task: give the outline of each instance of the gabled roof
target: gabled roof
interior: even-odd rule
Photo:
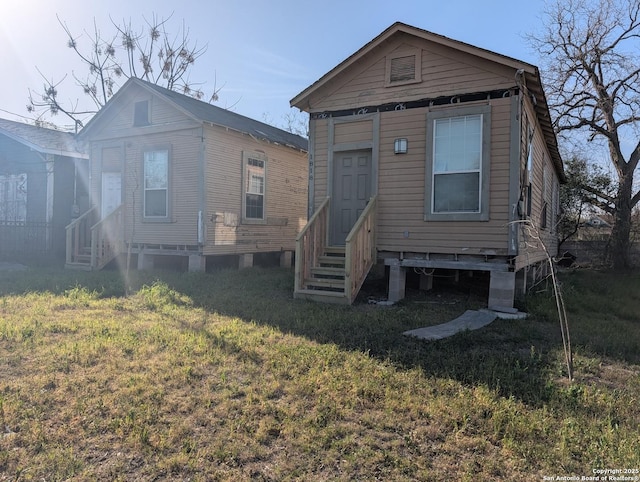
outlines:
[[[526,87],[533,97],[536,113],[550,154],[562,181],[566,181],[561,157],[558,150],[557,140],[553,128],[550,114],[539,71],[537,67],[531,64],[475,46],[418,28],[400,22],[396,22],[380,34],[300,93],[290,101],[291,106],[295,106],[302,110],[307,109],[310,96],[351,67],[370,52],[397,34],[406,34],[479,57],[486,60],[512,68],[517,72],[521,72],[524,77]]]
[[[46,154],[88,159],[83,143],[78,140],[74,134],[36,126],[4,119],[0,119],[0,134],[8,137],[20,143],[33,150]]]
[[[90,130],[111,104],[115,103],[131,85],[137,85],[164,99],[192,118],[197,121],[228,128],[251,136],[258,139],[304,151],[308,150],[308,141],[303,137],[283,130],[202,101],[137,78],[130,78],[100,112],[86,125],[81,134],[85,136],[85,131]]]

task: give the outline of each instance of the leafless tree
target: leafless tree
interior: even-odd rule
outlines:
[[[561,135],[586,133],[585,141],[591,143],[603,142],[608,153],[608,160],[615,171],[617,188],[613,196],[606,192],[594,193],[615,217],[611,240],[612,265],[617,269],[630,268],[630,234],[632,209],[640,200],[640,191],[634,192],[634,173],[640,160],[640,64],[640,2],[636,0],[556,0],[547,6],[542,33],[530,35],[531,44],[542,56],[544,81],[557,132]]]
[[[69,74],[58,80],[49,79],[41,73],[44,83],[40,94],[29,90],[27,110],[41,118],[46,114],[67,116],[78,128],[104,105],[126,79],[136,77],[208,102],[214,102],[219,98],[215,86],[212,94],[206,97],[199,85],[189,81],[189,71],[196,61],[206,52],[207,46],[201,47],[190,39],[188,29],[183,25],[174,36],[167,30],[170,18],[160,19],[155,16],[150,20],[144,19],[145,26],[137,30],[128,20],[118,23],[111,19],[112,33],[104,36],[94,20],[93,32],[84,31],[83,35],[75,36],[68,25],[59,18],[57,19],[67,36],[67,47],[71,49],[87,70],[83,74],[71,73],[73,79],[84,95],[83,100],[69,101],[62,97],[63,85]]]

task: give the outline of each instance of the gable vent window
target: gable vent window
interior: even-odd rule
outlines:
[[[147,100],[134,103],[134,119],[133,126],[146,126],[150,124],[149,119],[149,104]]]
[[[391,55],[387,56],[386,63],[386,80],[385,84],[387,87],[392,86],[421,82],[421,54],[419,49],[411,49],[395,52]]]
[[[415,56],[405,56],[391,59],[391,67],[390,82],[398,82],[410,80],[415,80]]]

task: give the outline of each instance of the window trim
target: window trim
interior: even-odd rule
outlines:
[[[243,151],[242,156],[242,184],[241,189],[242,195],[241,218],[243,224],[267,224],[267,202],[268,196],[267,192],[268,168],[268,157],[265,153],[254,151]],[[248,169],[250,159],[264,162],[263,187],[263,194],[262,192],[263,205],[262,218],[251,218],[246,216],[247,202],[247,194],[253,194],[247,191],[245,180],[247,179],[249,168]]]
[[[171,193],[172,189],[172,150],[170,146],[166,145],[153,145],[142,148],[142,181],[141,185],[142,191],[142,220],[146,223],[166,223],[171,222],[171,215],[172,197]],[[146,216],[146,194],[147,190],[145,186],[145,180],[146,176],[145,167],[146,154],[152,152],[167,152],[167,165],[166,208],[166,215],[162,216]]]
[[[483,105],[460,107],[455,107],[433,110],[427,112],[425,184],[424,207],[424,221],[488,221],[490,212],[490,165],[491,121],[491,105]],[[432,211],[434,163],[434,147],[435,121],[439,119],[461,117],[481,114],[482,144],[481,150],[482,156],[480,167],[480,207],[479,212],[473,212],[437,213]]]
[[[386,56],[385,63],[385,87],[391,87],[417,83],[422,82],[422,51],[418,48],[411,48],[409,49],[404,49],[396,51]],[[402,80],[398,81],[392,81],[391,76],[392,72],[391,68],[393,59],[396,59],[410,56],[414,56],[415,60],[414,69],[415,67],[415,75],[413,79]]]

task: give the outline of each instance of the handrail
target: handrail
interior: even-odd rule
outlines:
[[[89,240],[88,222],[90,221],[89,217],[93,215],[96,210],[95,208],[91,208],[77,218],[73,220],[65,227],[66,233],[66,264],[77,262],[82,248],[89,247],[85,242]],[[86,232],[82,234],[83,226]]]
[[[304,280],[310,278],[311,268],[317,266],[319,258],[323,253],[328,241],[328,215],[330,199],[327,197],[316,211],[296,238],[295,271],[295,283],[294,292],[304,289]]]
[[[330,202],[330,198],[328,196],[320,206],[315,212],[309,220],[305,226],[296,237],[296,241],[301,240],[306,233],[316,221],[316,219],[320,216],[321,212],[326,206]]]
[[[103,219],[94,224],[91,228],[91,269],[99,269],[103,267],[116,256],[117,256],[122,249],[122,245],[124,236],[123,229],[123,221],[122,217],[123,207],[122,204]]]
[[[347,236],[345,243],[345,294],[350,303],[353,302],[369,271],[376,260],[376,228],[377,196],[373,196]]]

